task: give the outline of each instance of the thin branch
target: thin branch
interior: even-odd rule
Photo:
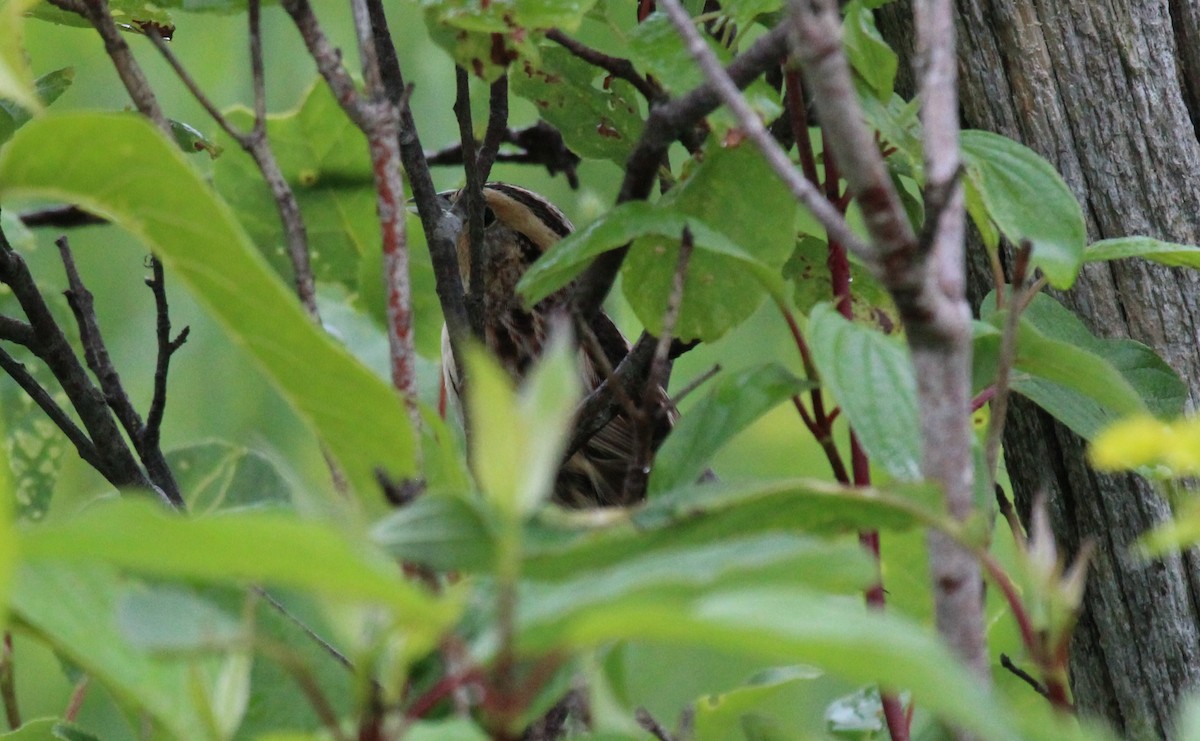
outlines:
[[[993,386],[994,391],[990,404],[991,412],[985,438],[985,453],[986,469],[985,474],[990,485],[995,485],[1002,435],[1006,422],[1011,389],[1010,377],[1016,361],[1017,349],[1017,335],[1022,311],[1026,304],[1026,274],[1032,249],[1031,243],[1027,239],[1018,247],[1013,278],[997,361],[996,377]],[[1000,295],[1005,292],[1002,286],[997,294],[997,306],[1000,306]]]
[[[588,46],[567,35],[559,29],[550,29],[545,34],[546,38],[562,46],[578,58],[604,70],[612,77],[628,81],[651,105],[666,100],[665,92],[656,82],[639,73],[631,62],[627,59],[611,56]]]
[[[1036,692],[1043,697],[1049,699],[1049,693],[1045,686],[1034,677],[1015,664],[1007,654],[1000,653],[1000,663],[1002,667],[1027,684]]]
[[[577,168],[582,160],[567,147],[559,130],[540,120],[534,125],[520,129],[502,131],[501,144],[512,144],[522,151],[515,152],[498,152],[494,161],[515,164],[530,164],[543,166],[551,176],[564,172],[570,186],[576,190],[579,186]],[[460,166],[465,161],[462,143],[456,143],[441,150],[426,155],[427,166]]]
[[[787,186],[797,200],[809,209],[827,231],[831,240],[836,240],[856,254],[867,255],[872,251],[850,229],[842,215],[809,180],[796,170],[790,159],[770,134],[761,120],[742,95],[693,24],[691,18],[677,0],[662,0],[661,5],[686,44],[689,52],[708,80],[715,88],[722,101],[735,115],[743,131],[761,152],[776,174]]]
[[[108,0],[49,0],[53,4],[61,9],[82,15],[91,23],[103,40],[105,48],[121,80],[139,112],[151,120],[168,139],[172,138],[170,126],[149,83],[133,55],[110,11]]]
[[[26,227],[33,228],[45,227],[62,228],[72,228],[104,224],[108,223],[106,219],[90,213],[75,205],[65,205],[24,212],[17,216]]]
[[[155,369],[153,394],[145,425],[142,434],[142,441],[145,446],[152,448],[158,448],[167,394],[167,381],[171,357],[186,341],[191,328],[185,327],[175,338],[171,338],[171,324],[165,286],[165,277],[161,262],[152,255],[148,260],[153,275],[144,281],[151,290],[155,299],[156,315],[156,335],[157,353]]]
[[[721,364],[715,364],[703,373],[689,381],[671,397],[670,402],[671,408],[677,409],[679,404],[688,396],[705,383],[717,375],[722,369]]]
[[[477,153],[476,164],[481,182],[487,182],[501,145],[508,133],[509,102],[508,97],[508,79],[506,74],[501,76],[490,86],[488,124],[482,144]]]
[[[23,724],[16,695],[12,634],[6,630],[0,641],[0,704],[4,705],[5,717],[10,729],[15,731]]]
[[[65,411],[56,403],[51,395],[40,385],[20,362],[0,348],[0,368],[12,378],[30,398],[64,434],[75,447],[81,459],[102,472],[104,464],[98,451],[86,434],[79,428]]]
[[[630,420],[633,440],[633,451],[623,486],[622,501],[635,502],[644,499],[654,451],[656,425],[667,411],[661,403],[670,373],[669,352],[681,308],[688,269],[694,248],[694,238],[689,228],[685,227],[681,236],[671,288],[663,314],[661,332],[656,342],[638,414]]]
[[[437,294],[440,302],[454,359],[459,368],[466,368],[462,355],[462,344],[470,334],[470,324],[465,306],[463,287],[457,259],[457,235],[461,228],[459,220],[445,209],[436,191],[411,111],[404,103],[408,94],[381,0],[366,0],[383,84],[387,97],[399,109],[400,121],[398,136],[401,160],[409,182],[433,263]]]
[[[157,442],[157,431],[153,436],[153,444],[148,444],[142,419],[129,399],[102,337],[94,309],[92,294],[83,283],[74,261],[67,238],[63,236],[56,240],[67,277],[69,287],[65,294],[78,326],[86,362],[98,381],[106,402],[127,433],[146,469],[149,479],[175,509],[183,509],[185,505],[176,480]]]
[[[676,741],[673,737],[653,716],[645,707],[638,707],[635,712],[635,719],[640,727],[644,729],[659,741]]]
[[[720,104],[721,99],[713,83],[708,82],[685,95],[668,103],[653,106],[640,139],[627,162],[624,179],[617,199],[618,203],[648,198],[658,175],[661,163],[672,143]],[[628,245],[600,255],[576,282],[571,297],[573,312],[588,320],[597,312],[610,290],[623,262]],[[776,64],[786,50],[786,29],[779,26],[758,39],[752,46],[729,65],[727,73],[737,87],[745,87],[771,66]]]
[[[101,391],[92,383],[62,330],[52,315],[23,258],[13,249],[0,231],[0,281],[11,288],[34,331],[34,341],[27,347],[45,363],[62,388],[82,422],[95,448],[95,458],[88,461],[116,488],[132,486],[148,489],[155,488],[142,472],[124,440]],[[79,438],[72,439],[79,449]],[[88,448],[80,448],[81,455]]]
[[[453,110],[458,124],[459,137],[463,151],[463,165],[465,180],[464,194],[466,209],[467,232],[469,241],[469,272],[464,290],[467,311],[474,337],[482,339],[484,328],[484,287],[486,264],[483,221],[485,206],[482,193],[483,180],[478,165],[478,158],[471,111],[469,75],[463,67],[455,66],[456,94]],[[459,365],[459,372],[463,373],[466,369]]]

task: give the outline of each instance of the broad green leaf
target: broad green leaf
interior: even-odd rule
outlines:
[[[1014,245],[1028,238],[1033,247],[1032,259],[1054,287],[1065,290],[1073,284],[1083,260],[1086,237],[1082,211],[1074,195],[1053,166],[1029,148],[1000,135],[982,131],[962,131],[960,140],[967,177],[978,194],[990,220]]]
[[[25,561],[105,563],[155,577],[198,580],[220,585],[251,581],[293,587],[347,600],[383,603],[395,609],[408,626],[435,633],[443,622],[453,617],[453,606],[437,600],[404,579],[392,562],[350,535],[326,525],[279,513],[248,512],[190,519],[163,511],[159,505],[145,500],[127,499],[96,505],[67,520],[51,522],[22,532],[18,541]]]
[[[352,292],[358,289],[362,261],[372,256],[378,262],[380,236],[370,160],[365,136],[344,114],[326,85],[318,80],[311,85],[295,109],[267,117],[267,133],[282,174],[293,191],[303,215],[313,272],[318,281],[339,283]],[[225,151],[213,165],[213,179],[218,191],[232,207],[243,227],[277,272],[290,283],[293,273],[278,211],[270,191],[253,159],[223,133],[219,138]],[[242,106],[225,112],[232,124],[247,131],[253,124],[253,113]]]
[[[684,42],[665,13],[655,12],[635,27],[629,35],[629,55],[639,71],[651,74],[668,92],[682,95],[705,83],[706,79],[689,52]],[[761,80],[756,80],[743,91],[743,95],[756,113],[766,121],[774,120],[782,110],[779,104],[779,93]],[[711,51],[722,64],[727,64],[733,57],[732,51],[723,42],[726,28],[719,19],[712,29],[720,38],[715,38],[707,32],[701,35]],[[718,138],[729,128],[739,126],[736,118],[725,109],[719,109],[711,114],[709,124]],[[756,14],[756,8],[745,8],[745,13]]]
[[[45,414],[19,386],[5,379],[6,383],[0,383],[0,426],[6,428],[7,435],[3,437],[4,449],[7,454],[7,469],[11,469],[16,518],[34,521],[44,516],[49,506],[69,444],[59,429],[47,418]],[[26,362],[26,370],[47,390],[58,388],[45,364],[38,362]],[[66,405],[65,395],[60,391],[51,391],[51,395],[61,407]]]
[[[724,235],[755,263],[768,267],[747,270],[747,260],[697,248],[689,263],[675,335],[681,339],[715,340],[751,315],[778,282],[778,272],[794,249],[795,202],[755,148],[745,143],[725,148],[710,147],[703,162],[686,182],[676,186],[659,204],[689,219],[698,219]],[[679,234],[637,239],[622,265],[622,286],[624,294],[647,330],[654,334],[661,333],[663,316],[678,262]]]
[[[34,4],[32,0],[0,0],[0,97],[12,100],[28,111],[37,112],[42,109],[42,104],[35,91],[35,84],[24,47],[24,14]]]
[[[832,295],[832,280],[828,264],[829,250],[826,240],[804,235],[797,241],[795,249],[782,270],[783,277],[793,284],[792,295],[796,308],[805,315],[818,303],[829,301]],[[850,262],[850,272],[852,289],[851,307],[855,320],[878,328],[886,334],[890,335],[903,331],[899,315],[888,291],[864,266],[856,262]]]
[[[569,147],[583,158],[606,159],[622,166],[640,137],[644,126],[636,91],[626,80],[610,79],[602,87],[595,84],[597,79],[604,75],[601,71],[556,45],[539,46],[539,59],[523,59],[510,70],[511,92],[534,103],[540,116],[560,131]]]
[[[490,737],[471,720],[462,718],[449,719],[432,721],[419,721],[408,727],[404,737],[407,741],[486,741]]]
[[[933,711],[945,720],[987,739],[1016,741],[1022,737],[1009,723],[1009,716],[929,630],[890,613],[869,613],[859,603],[785,588],[719,588],[693,598],[662,599],[650,596],[641,601],[627,601],[583,612],[555,633],[527,633],[525,640],[534,645],[592,646],[615,640],[640,640],[682,645],[720,645],[724,651],[761,658],[766,661],[812,664],[849,681],[911,688],[914,702]]]
[[[764,705],[795,684],[815,680],[823,673],[811,667],[799,666],[772,668],[741,686],[721,694],[699,699],[695,705],[695,731],[697,739],[716,741],[739,738],[739,731],[746,715],[763,711]]]
[[[224,441],[213,440],[170,451],[167,455],[167,460],[185,497],[188,511],[194,515],[206,514],[220,510],[272,506],[285,506],[290,504],[290,487],[273,462],[261,453]]]
[[[870,87],[879,101],[891,100],[898,63],[897,55],[887,43],[877,29],[870,9],[860,0],[854,0],[844,8],[843,43],[847,56],[854,70]]]
[[[1166,242],[1143,236],[1130,236],[1097,241],[1089,245],[1084,252],[1084,262],[1092,262],[1140,257],[1169,266],[1200,268],[1200,246]]]
[[[564,238],[527,270],[517,287],[528,304],[534,304],[568,283],[586,268],[597,255],[632,241],[636,237],[656,235],[677,241],[686,226],[692,233],[696,252],[710,252],[713,260],[723,260],[737,264],[734,269],[749,273],[773,291],[782,291],[782,284],[770,269],[743,251],[727,237],[707,225],[703,220],[645,202],[628,202],[617,207],[587,227]]]
[[[845,533],[863,529],[900,530],[941,523],[935,491],[927,487],[906,487],[895,492],[842,487],[814,480],[790,479],[786,480],[707,484],[684,487],[662,494],[640,509],[631,512],[560,514],[544,511],[542,520],[529,524],[524,540],[525,564],[521,572],[530,579],[547,580],[568,578],[577,573],[648,553],[691,545],[706,544],[763,532]],[[806,578],[821,579],[822,589],[847,588],[863,576],[862,563],[849,555],[841,568],[831,564],[827,574],[805,574]]]
[[[453,496],[438,492],[430,492],[399,508],[374,525],[371,532],[372,541],[398,560],[407,563],[420,563],[440,571],[491,572],[496,556],[496,536],[486,508],[467,496]]]
[[[534,640],[543,649],[552,650],[554,639],[545,637],[570,631],[572,622],[597,610],[619,610],[621,605],[642,603],[648,598],[670,604],[681,599],[700,596],[720,585],[744,587],[769,584],[829,583],[830,574],[846,574],[848,560],[861,579],[855,586],[863,589],[874,579],[865,557],[852,555],[857,544],[846,540],[835,542],[778,532],[722,540],[702,545],[676,547],[643,553],[611,563],[599,564],[568,579],[543,582],[528,580],[522,583],[520,620],[531,634],[544,634]]]
[[[468,401],[472,423],[472,462],[481,487],[498,509],[514,520],[524,517],[543,503],[552,492],[575,405],[580,396],[582,383],[575,362],[575,354],[565,333],[561,330],[554,333],[540,361],[518,391],[514,389],[510,376],[495,360],[479,349],[469,352]]]
[[[1022,316],[1018,330],[1018,344],[1012,388],[1041,406],[1081,436],[1090,439],[1104,426],[1123,416],[1147,409],[1164,419],[1181,413],[1186,396],[1186,387],[1170,367],[1149,348],[1132,340],[1101,339],[1093,336],[1076,316],[1046,294],[1038,294]],[[983,318],[997,328],[1003,326],[1004,318],[995,312],[994,296],[988,295],[981,308]],[[1000,342],[999,332],[978,342],[983,352],[990,355]]]
[[[481,3],[468,0],[422,0],[426,24],[431,38],[451,55],[459,66],[488,81],[496,80],[511,63],[520,59],[536,62],[541,53],[535,43],[536,29],[559,28],[572,33],[577,28],[597,0],[501,0]]]
[[[368,502],[376,489],[375,474],[381,467],[396,479],[415,473],[414,436],[398,395],[312,324],[288,288],[269,270],[229,211],[175,147],[139,116],[121,114],[77,113],[45,116],[21,128],[0,156],[0,200],[28,196],[58,199],[80,204],[124,227],[155,251],[223,325],[233,342],[244,347],[305,421],[318,433],[361,496]]]
[[[872,461],[898,480],[913,481],[921,477],[921,440],[916,398],[916,385],[909,356],[904,347],[875,330],[849,322],[827,303],[815,307],[809,318],[808,335],[814,361],[820,373],[822,385],[833,395]]]
[[[39,638],[101,683],[117,697],[147,713],[170,737],[184,741],[213,739],[205,714],[191,700],[193,675],[187,663],[157,659],[129,644],[118,629],[115,620],[117,596],[123,583],[112,571],[96,564],[67,564],[26,560],[18,570],[12,605],[13,613]]]
[[[714,454],[738,433],[783,401],[813,385],[797,378],[777,363],[747,368],[735,374],[723,375],[710,385],[708,393],[678,421],[656,455],[649,483],[650,496],[692,482],[703,472]]]
[[[7,733],[0,734],[0,741],[100,741],[96,737],[80,728],[72,723],[54,718],[43,718],[25,722],[20,728]]]
[[[68,67],[50,72],[38,78],[34,84],[34,90],[39,100],[47,106],[54,102],[73,82],[75,74],[74,68]],[[32,118],[32,112],[17,103],[0,97],[0,144],[8,140],[17,129]]]
[[[123,636],[132,646],[152,652],[211,652],[249,645],[251,636],[242,623],[213,604],[191,592],[176,588],[130,587],[121,594],[117,602],[116,619],[117,626]]]

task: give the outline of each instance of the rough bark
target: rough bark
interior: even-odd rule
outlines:
[[[1200,100],[1200,7],[1192,0],[1106,0],[1086,3],[1055,0],[957,0],[963,126],[1000,132],[1032,147],[1056,166],[1082,202],[1090,240],[1137,234],[1184,243],[1200,243],[1200,150],[1194,125]],[[1200,627],[1197,610],[1200,576],[1194,554],[1146,565],[1128,553],[1131,540],[1169,515],[1168,506],[1136,476],[1099,476],[1085,466],[1083,441],[1028,403],[1016,403],[1005,438],[1005,452],[1017,497],[1026,509],[1033,493],[1047,491],[1056,534],[1068,554],[1090,537],[1099,545],[1072,654],[1072,686],[1081,711],[1107,719],[1125,738],[1167,738],[1179,698],[1200,685]],[[1076,287],[1062,298],[1099,336],[1131,337],[1152,346],[1189,383],[1191,410],[1200,398],[1200,273],[1131,260],[1088,266]],[[881,10],[880,24],[895,44],[911,46],[911,3],[906,0]],[[991,285],[990,275],[981,261],[972,266],[972,291],[977,300]]]

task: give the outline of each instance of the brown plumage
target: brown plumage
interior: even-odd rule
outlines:
[[[483,326],[485,343],[515,380],[520,382],[541,353],[550,323],[555,316],[565,316],[569,286],[527,308],[514,289],[528,266],[573,229],[573,225],[557,207],[531,191],[510,184],[493,182],[482,187],[485,204],[483,253],[484,257]],[[623,494],[625,477],[633,449],[633,437],[629,419],[623,413],[614,418],[562,465],[556,483],[553,500],[564,506],[576,508],[633,504]],[[602,380],[600,368],[615,366],[629,350],[629,344],[609,318],[601,312],[591,325],[598,343],[585,343],[579,353],[585,393],[594,390]],[[457,246],[460,271],[466,290],[470,291],[470,248],[463,200],[460,192],[449,194],[450,206],[464,218]],[[447,393],[459,397],[458,378],[447,336],[443,333],[442,359]]]

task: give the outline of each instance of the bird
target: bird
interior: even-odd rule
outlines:
[[[516,383],[522,381],[541,354],[552,323],[568,316],[569,285],[527,307],[515,288],[529,266],[575,229],[570,220],[551,201],[526,188],[500,181],[483,184],[483,290],[475,295],[481,296],[483,342]],[[634,505],[642,495],[626,494],[625,479],[634,451],[634,431],[628,414],[622,410],[564,461],[557,475],[552,500],[565,508],[576,509]],[[606,369],[615,368],[631,347],[609,316],[600,311],[590,325],[595,341],[580,343],[579,356],[585,395],[602,383]],[[471,296],[471,251],[468,231],[465,190],[442,192],[443,206],[459,216],[461,225],[456,244],[459,269],[465,292]],[[461,383],[445,327],[442,334],[443,389],[454,405],[461,409]],[[654,445],[661,441],[670,425],[665,392],[661,392],[661,409],[655,410]]]

